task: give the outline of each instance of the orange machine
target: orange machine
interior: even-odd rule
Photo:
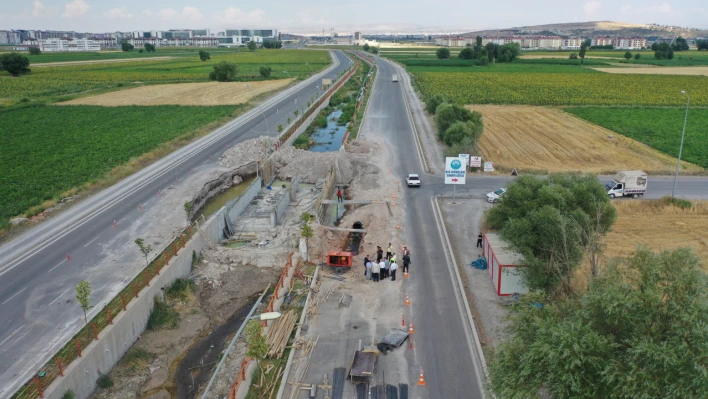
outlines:
[[[348,252],[330,251],[327,258],[327,265],[333,268],[335,272],[339,274],[352,267],[352,253]]]

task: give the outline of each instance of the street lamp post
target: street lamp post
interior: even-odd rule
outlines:
[[[300,102],[299,93],[299,91],[296,91],[296,92],[298,103]],[[286,70],[282,71],[287,74],[290,79],[292,79],[292,78],[288,71]]]
[[[261,108],[261,113],[264,119],[266,126],[266,133],[268,133],[270,129],[268,124],[267,119],[263,110],[262,105]],[[249,90],[254,98],[255,98],[255,94],[254,93],[248,84],[249,83],[245,83],[245,85]]]
[[[684,139],[687,120],[687,116],[690,102],[690,96],[685,92],[687,91],[682,90],[681,93],[687,96],[687,102],[683,127],[681,138],[679,151],[675,177],[672,190],[672,199],[675,195],[675,192],[677,181],[679,171],[683,145]]]

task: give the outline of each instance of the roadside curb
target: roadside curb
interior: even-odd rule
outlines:
[[[448,266],[455,270],[453,274],[455,277],[453,284],[458,289],[463,302],[467,318],[473,334],[475,347],[480,364],[481,363],[484,374],[484,379],[483,384],[480,388],[483,396],[487,393],[484,384],[488,383],[489,379],[489,375],[485,357],[481,346],[481,342],[476,328],[475,319],[471,311],[466,294],[454,255],[449,237],[439,205],[437,197],[432,197],[431,200],[433,208],[433,213],[439,228],[443,242],[445,255],[448,260]],[[490,394],[492,398],[496,398],[492,392]]]

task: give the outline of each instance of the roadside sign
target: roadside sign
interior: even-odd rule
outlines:
[[[494,163],[490,162],[485,162],[484,165],[484,172],[490,172],[494,171]]]
[[[469,154],[459,154],[458,157],[462,159],[464,159],[463,163],[465,166],[469,166]]]
[[[469,162],[469,166],[472,167],[480,167],[482,166],[481,162],[482,160],[481,156],[471,156]]]
[[[465,184],[466,174],[466,169],[464,165],[464,159],[456,157],[446,157],[445,174],[445,184]]]

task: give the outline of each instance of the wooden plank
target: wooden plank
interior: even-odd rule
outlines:
[[[365,233],[368,231],[365,229],[361,229],[345,228],[341,227],[323,226],[329,230],[338,231],[343,231],[354,232]]]

